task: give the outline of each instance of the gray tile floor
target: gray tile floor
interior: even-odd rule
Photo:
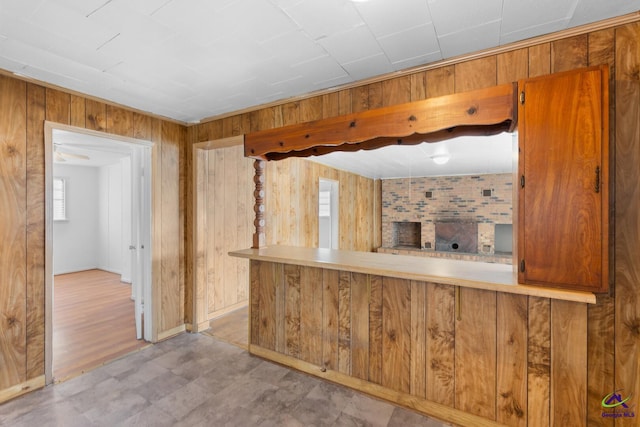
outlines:
[[[414,426],[439,427],[447,425],[334,384],[283,367],[249,355],[246,351],[208,336],[196,334],[183,334],[125,357],[68,381],[29,394],[0,405],[0,425],[13,427],[80,426],[337,426]]]

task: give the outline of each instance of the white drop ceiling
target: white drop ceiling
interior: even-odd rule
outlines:
[[[640,0],[375,0],[355,3],[349,0],[0,0],[0,68],[25,76],[145,111],[185,122],[196,122],[202,119],[319,90],[337,87],[364,79],[431,63],[444,59],[640,10]]]

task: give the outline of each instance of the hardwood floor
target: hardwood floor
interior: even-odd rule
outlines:
[[[120,282],[120,275],[99,270],[90,270],[82,272],[54,276],[53,333],[53,373],[55,381],[61,381],[80,374],[126,354],[147,346],[149,343],[136,339],[134,313],[134,303],[131,299],[131,288],[129,284]]]
[[[209,335],[244,349],[248,349],[248,307],[245,307],[235,310],[218,318],[210,320],[210,329],[202,333]]]

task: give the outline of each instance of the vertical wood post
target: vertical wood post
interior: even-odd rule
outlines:
[[[261,248],[266,246],[265,223],[264,212],[265,214],[265,190],[264,186],[265,182],[265,177],[264,173],[266,165],[266,161],[260,160],[254,160],[254,167],[255,170],[254,179],[255,188],[254,193],[255,202],[254,207],[255,216],[254,223],[255,231],[253,235],[253,244],[252,248]]]

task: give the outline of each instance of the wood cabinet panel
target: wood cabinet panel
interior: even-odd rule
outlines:
[[[520,147],[519,174],[521,178],[519,197],[518,249],[521,263],[519,277],[521,283],[538,284],[604,292],[608,286],[608,189],[609,185],[608,126],[608,98],[606,69],[597,68],[521,81],[520,88],[527,100],[520,107],[519,143]]]

